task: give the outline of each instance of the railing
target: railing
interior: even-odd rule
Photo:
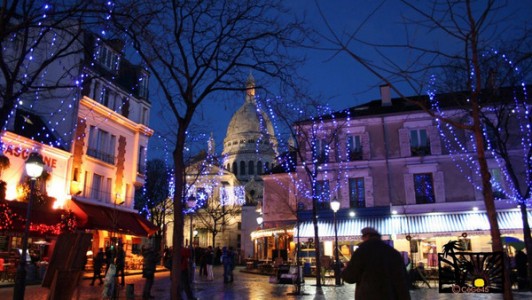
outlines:
[[[89,148],[87,151],[87,155],[100,160],[107,163],[114,165],[115,163],[115,159],[114,155],[103,152],[93,148]]]

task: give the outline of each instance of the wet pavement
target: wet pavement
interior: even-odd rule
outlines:
[[[354,299],[354,285],[347,284],[341,286],[325,285],[320,290],[316,288],[314,278],[306,278],[302,288],[303,295],[291,295],[294,291],[294,285],[278,284],[271,284],[268,280],[268,276],[239,272],[240,268],[235,269],[235,282],[224,285],[222,275],[222,267],[214,267],[215,281],[208,281],[202,278],[197,278],[194,287],[195,294],[198,299],[215,300],[246,300],[250,299],[257,300],[284,299]],[[437,288],[430,288],[424,287],[411,291],[412,299],[476,299],[489,300],[502,299],[502,294],[439,294]],[[168,271],[157,272],[152,294],[157,300],[170,299],[170,280]],[[103,286],[90,286],[90,280],[83,279],[74,299],[102,299]],[[30,285],[26,287],[25,299],[32,300],[42,300],[47,299],[49,289],[36,285]],[[140,274],[126,276],[126,285],[131,284],[134,289],[134,299],[142,299],[142,289],[144,285],[144,280]],[[13,286],[4,286],[0,291],[0,299],[12,299]],[[532,299],[532,292],[520,292],[514,291],[515,300]],[[126,299],[126,288],[121,287],[119,291],[119,299]]]

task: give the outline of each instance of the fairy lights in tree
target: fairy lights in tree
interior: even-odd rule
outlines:
[[[480,93],[480,102],[482,106],[481,117],[485,148],[490,164],[491,180],[492,186],[496,199],[530,206],[530,195],[523,190],[522,186],[532,186],[532,168],[530,152],[532,145],[532,140],[530,106],[528,98],[527,85],[522,81],[514,88],[501,88],[499,94],[495,93],[491,94],[484,92]],[[482,189],[478,164],[476,157],[476,144],[472,134],[458,130],[449,124],[436,119],[441,138],[457,167],[477,190]],[[457,115],[458,109],[450,110],[442,109],[435,91],[431,90],[428,94],[433,108],[437,113],[443,117],[467,118],[467,111]],[[522,78],[519,68],[505,55],[500,53],[496,50],[492,50],[488,53],[483,54],[493,59],[500,59],[504,62],[517,78]],[[435,77],[431,77],[431,87],[435,82]]]

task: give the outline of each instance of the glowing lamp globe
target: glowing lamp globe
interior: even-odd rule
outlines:
[[[339,209],[340,207],[340,203],[337,199],[333,199],[330,203],[330,206],[332,210],[336,213]]]
[[[42,173],[44,168],[44,163],[41,155],[37,153],[31,153],[26,161],[25,166],[26,174],[33,179],[37,178],[37,177],[41,176]]]

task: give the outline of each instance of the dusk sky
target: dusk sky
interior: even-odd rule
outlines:
[[[346,54],[308,49],[300,49],[300,53],[309,59],[300,72],[308,81],[312,92],[321,95],[323,100],[333,109],[339,110],[380,98],[378,86],[383,83],[375,76],[365,69]],[[405,42],[406,37],[403,19],[411,13],[398,0],[368,1],[342,0],[318,1],[324,13],[336,32],[348,31],[353,32],[358,28],[357,37],[367,42],[388,44]],[[244,94],[234,96],[218,95],[223,101],[211,101],[198,112],[198,120],[208,123],[214,135],[218,154],[222,152],[222,146],[228,124],[232,115],[244,102]],[[510,0],[501,18],[508,20],[504,25],[513,28],[531,27],[532,6],[529,1]],[[305,15],[308,25],[324,34],[328,33],[313,0],[295,0],[285,2],[299,16]],[[456,47],[461,45],[433,32],[428,35],[426,30],[416,30],[414,33],[410,27],[410,35],[416,42],[441,48]],[[353,43],[351,49],[356,50],[356,54],[377,64],[382,65],[386,63],[371,48],[358,43]],[[158,132],[165,124],[160,121],[164,112],[152,98],[152,109],[150,126]],[[387,55],[394,63],[401,65],[411,63],[414,58],[407,50],[395,50]],[[162,144],[159,137],[155,136],[150,140],[150,158],[161,158],[163,151],[151,147],[159,148]],[[406,96],[415,93],[403,85]],[[415,3],[426,4],[430,1],[413,1]],[[173,151],[173,145],[168,143],[169,151]],[[260,82],[260,76],[255,76],[256,80]],[[375,14],[368,18],[374,10]],[[513,32],[510,28],[506,32]],[[244,85],[245,76],[242,79]]]

